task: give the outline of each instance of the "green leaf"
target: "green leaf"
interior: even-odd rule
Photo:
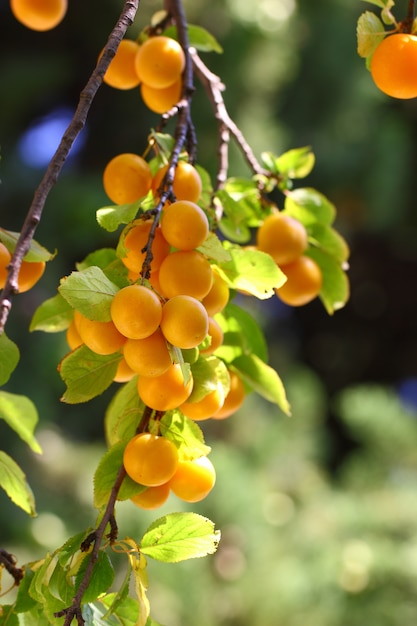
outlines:
[[[121,353],[115,353],[111,355],[98,355],[82,344],[75,350],[67,354],[60,363],[58,369],[61,377],[66,384],[67,388],[61,399],[64,402],[71,404],[86,402],[99,395],[105,391],[113,381],[117,368],[118,364],[122,357]]]
[[[90,320],[103,321],[111,321],[110,306],[114,296],[120,288],[107,278],[102,269],[96,266],[90,266],[83,270],[72,272],[68,277],[61,279],[59,290],[60,293],[70,305]]]
[[[196,249],[204,254],[208,258],[212,260],[220,263],[229,261],[231,257],[229,252],[224,248],[218,236],[211,232],[203,244]]]
[[[258,323],[247,311],[230,302],[223,311],[215,316],[224,333],[223,345],[216,351],[216,355],[223,359],[228,363],[232,362],[236,357],[242,354],[256,354],[262,361],[267,361],[268,355],[266,340]]]
[[[0,390],[0,419],[3,419],[19,436],[24,441],[25,441],[34,452],[38,453],[42,452],[41,448],[34,435],[34,431],[38,421],[38,414],[35,406],[30,399],[22,395],[18,395]]]
[[[306,226],[317,222],[330,225],[334,221],[336,214],[336,210],[334,206],[323,194],[312,188],[301,188],[287,192],[283,213],[291,216],[297,219]]]
[[[246,226],[251,227],[256,227],[264,220],[265,207],[259,191],[258,184],[254,179],[241,178],[237,177],[231,177],[226,180],[224,187],[224,191],[217,195],[219,198],[228,197],[222,195],[225,191],[233,201],[237,202],[239,206],[239,210],[244,218]]]
[[[29,250],[24,257],[24,260],[30,262],[44,262],[49,261],[54,258],[55,254],[50,252],[45,248],[39,244],[36,240],[32,240],[30,246]],[[0,228],[0,240],[12,254],[14,252],[17,242],[20,236],[19,232],[10,231]]]
[[[259,394],[267,400],[279,406],[286,415],[290,415],[290,407],[286,395],[283,383],[275,370],[255,355],[244,354],[238,357],[233,361],[232,366],[239,374],[245,382]]]
[[[108,450],[101,459],[94,475],[94,506],[99,510],[106,506],[112,489],[120,470],[123,465],[123,453],[127,441],[117,443]],[[118,494],[118,500],[126,500],[143,491],[144,487],[133,481],[129,476],[125,476]]]
[[[204,437],[201,429],[196,422],[188,418],[178,411],[166,412],[160,421],[160,430],[161,434],[172,441],[178,449],[180,457],[191,460],[199,457],[209,455],[211,448],[204,443]]]
[[[114,604],[117,599],[117,593],[110,593],[98,599],[100,603],[102,603],[107,610],[104,617],[109,617],[110,615],[114,615],[116,619],[115,623],[125,626],[136,626],[139,614],[138,601],[130,597],[125,597],[114,606]],[[106,619],[106,623],[108,623]]]
[[[58,292],[58,294],[43,302],[36,310],[32,318],[29,328],[30,331],[41,331],[53,333],[65,330],[70,324],[73,317],[73,310],[66,300]]]
[[[216,551],[220,540],[220,531],[216,530],[212,521],[195,513],[171,513],[155,521],[147,530],[141,540],[140,548],[142,553],[154,559],[169,563],[173,563],[193,558],[197,558],[212,554]]]
[[[218,224],[219,229],[223,235],[232,241],[242,244],[250,241],[251,236],[251,232],[248,226],[247,221],[248,216],[244,205],[236,200],[224,189],[219,189],[216,194],[215,200],[221,207],[221,218]]]
[[[117,261],[117,256],[115,248],[100,248],[90,253],[80,262],[76,262],[76,269],[80,271],[84,270],[92,266],[96,266],[104,271],[111,265]]]
[[[222,277],[228,284],[232,288],[244,291],[261,299],[266,299],[274,295],[274,289],[282,285],[285,281],[285,276],[269,254],[256,250],[245,249],[238,246],[231,246],[226,248],[231,256],[231,260],[218,265],[219,272]]]
[[[138,601],[139,615],[135,626],[146,626],[150,611],[150,604],[147,596],[148,582],[148,578],[146,569],[147,565],[145,557],[141,554],[135,541],[131,539],[127,539],[126,542],[130,547],[128,555],[134,578],[134,585]]]
[[[14,605],[7,605],[3,604],[0,608],[0,626],[19,626],[19,619],[15,612]]]
[[[289,150],[278,157],[270,152],[266,152],[261,155],[262,162],[269,171],[274,174],[283,176],[291,179],[298,178],[304,178],[311,172],[315,164],[315,157],[309,146]]]
[[[100,226],[109,232],[115,232],[120,225],[129,223],[134,220],[138,213],[141,213],[153,207],[155,203],[154,198],[151,192],[148,194],[138,199],[133,203],[129,204],[108,206],[98,209],[96,213],[96,219]]]
[[[98,554],[97,560],[94,564],[91,577],[88,585],[83,595],[83,602],[93,602],[103,593],[105,593],[112,584],[114,579],[114,569],[106,552],[100,550]],[[83,578],[89,563],[89,556],[87,555],[82,564],[77,574],[75,584],[76,588],[78,588]]]
[[[371,11],[365,11],[359,18],[357,24],[357,51],[359,56],[366,58],[373,54],[373,53],[387,33],[381,20]]]
[[[106,441],[110,447],[119,441],[128,439],[134,436],[136,430],[144,410],[144,405],[138,394],[137,387],[137,376],[121,386],[114,395],[107,408],[105,415],[105,427]]]
[[[22,580],[19,585],[17,595],[16,597],[15,610],[16,613],[25,613],[29,611],[37,605],[37,603],[28,593],[31,582],[33,579],[34,573],[29,567],[25,567],[24,571],[24,575]]]
[[[191,365],[191,370],[193,377],[193,390],[187,402],[197,402],[205,397],[209,393],[215,390],[220,382],[223,387],[225,397],[230,389],[230,378],[225,363],[214,355],[206,356],[201,355],[195,363]]]
[[[1,386],[7,383],[12,373],[15,369],[20,359],[20,354],[18,346],[13,341],[8,338],[4,332],[0,336],[0,386]]]
[[[0,450],[0,486],[14,503],[21,508],[27,513],[32,516],[36,516],[33,494],[26,480],[26,476],[13,459],[4,452]]]
[[[201,26],[188,24],[187,27],[188,33],[189,45],[200,51],[222,53],[223,49],[219,43],[211,33]],[[175,26],[171,26],[164,30],[164,35],[177,39],[177,29]]]
[[[317,248],[311,247],[306,251],[306,255],[316,261],[322,271],[323,281],[322,287],[319,295],[328,313],[332,314],[337,310],[343,308],[349,298],[350,292],[349,281],[345,271],[339,261],[325,252]]]
[[[346,242],[340,234],[330,226],[319,223],[315,223],[308,228],[308,232],[310,243],[324,252],[333,257],[340,263],[344,263],[348,260],[350,251]]]

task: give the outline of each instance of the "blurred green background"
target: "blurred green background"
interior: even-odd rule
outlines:
[[[304,183],[322,190],[338,207],[337,227],[351,245],[351,300],[345,308],[329,318],[318,300],[296,311],[274,301],[259,303],[243,298],[241,303],[256,315],[267,335],[271,360],[285,383],[294,414],[290,419],[255,395],[249,396],[242,410],[229,420],[203,426],[218,474],[216,488],[206,500],[190,508],[171,498],[160,512],[191,509],[210,517],[222,531],[222,540],[216,556],[177,565],[150,564],[150,593],[153,617],[167,626],[325,626],[414,626],[417,620],[417,215],[415,208],[417,101],[395,101],[378,93],[356,51],[356,21],[361,12],[373,6],[348,0],[190,0],[184,2],[190,23],[205,25],[220,41],[225,54],[203,54],[205,62],[226,82],[226,106],[257,154],[310,145],[317,156],[316,168]],[[45,454],[36,456],[1,422],[0,444],[24,467],[37,499],[38,517],[31,521],[0,493],[0,545],[14,553],[21,564],[61,545],[67,537],[94,523],[92,476],[103,449],[103,414],[114,389],[87,405],[71,406],[59,402],[64,387],[55,368],[67,349],[63,336],[27,332],[30,319],[38,304],[55,293],[60,278],[93,249],[115,244],[116,237],[99,229],[94,212],[108,202],[101,185],[101,173],[108,160],[120,151],[143,152],[149,128],[155,127],[159,118],[146,110],[137,91],[118,92],[103,85],[94,102],[87,125],[48,200],[36,240],[58,253],[36,289],[15,299],[6,332],[22,347],[21,362],[5,389],[32,397],[41,416],[37,433]],[[19,231],[35,189],[122,6],[122,1],[86,2],[71,0],[67,17],[57,29],[41,35],[27,30],[13,19],[7,2],[0,3],[0,145],[0,225]],[[199,142],[198,161],[211,172],[215,172],[216,125],[201,88],[198,84],[193,111]],[[127,502],[117,508],[120,533],[138,538],[159,512],[143,513]],[[136,22],[128,34],[134,37],[161,3],[142,0]],[[231,175],[249,175],[240,154],[232,148]],[[397,1],[396,18],[405,16],[407,1]]]

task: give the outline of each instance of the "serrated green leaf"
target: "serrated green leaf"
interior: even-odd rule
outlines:
[[[210,233],[204,243],[200,246],[197,249],[208,258],[213,261],[221,263],[229,261],[231,257],[229,253],[223,246],[221,242],[218,237],[214,233]]]
[[[59,563],[64,567],[68,562],[76,553],[80,551],[81,543],[85,539],[87,534],[85,530],[71,537],[59,548],[54,553],[57,558]]]
[[[41,331],[53,333],[65,330],[70,324],[73,317],[73,309],[63,297],[60,293],[43,302],[36,310],[32,318],[29,328],[30,331]]]
[[[23,395],[19,395],[3,391],[0,391],[0,419],[3,419],[19,436],[24,441],[25,441],[34,452],[38,453],[42,452],[41,448],[34,435],[34,431],[38,421],[38,414],[35,406],[31,400]]]
[[[83,315],[89,319],[99,321],[111,321],[110,306],[114,296],[118,292],[119,288],[107,278],[102,269],[97,266],[90,266],[83,270],[72,272],[69,276],[62,279],[59,288],[59,292],[72,307],[76,309]]]
[[[360,57],[366,58],[370,56],[375,50],[386,34],[382,21],[372,12],[366,10],[359,18],[357,24],[357,51]]]
[[[7,494],[14,504],[20,507],[27,513],[32,516],[36,515],[34,498],[32,491],[27,483],[25,474],[13,459],[3,451],[0,451],[0,486]]]
[[[141,540],[140,547],[142,553],[154,559],[169,563],[173,563],[193,558],[199,558],[214,553],[217,549],[220,538],[220,531],[216,530],[212,521],[198,514],[197,513],[175,513],[169,514],[155,521],[147,530]]]
[[[349,297],[350,293],[349,281],[346,272],[340,263],[333,257],[318,248],[310,247],[306,252],[307,255],[317,262],[321,270],[323,278],[323,284],[319,296],[329,314],[333,314],[335,311],[344,307]]]
[[[137,376],[132,379],[119,388],[119,389],[114,395],[107,408],[105,415],[105,429],[106,441],[110,447],[119,441],[126,440],[134,436],[137,427],[144,410],[144,405],[138,394],[137,387]]]
[[[231,257],[230,261],[218,264],[219,272],[221,276],[228,284],[232,288],[243,291],[260,299],[266,299],[275,294],[274,289],[282,285],[285,281],[285,276],[269,254],[256,250],[247,249],[232,245],[226,247]]]
[[[221,219],[219,220],[218,227],[222,234],[226,236],[230,240],[240,244],[250,242],[251,234],[247,221],[248,216],[244,204],[235,200],[224,188],[217,191],[215,201],[221,205]]]
[[[104,271],[110,265],[117,261],[117,256],[115,248],[101,248],[91,252],[80,262],[76,262],[76,269],[80,271],[84,270],[92,266],[96,266]]]
[[[94,564],[91,576],[87,587],[83,595],[83,602],[94,602],[101,594],[106,592],[112,584],[115,576],[114,569],[110,560],[106,552],[100,550],[98,554],[96,562]],[[78,588],[84,576],[89,563],[89,555],[87,555],[82,564],[76,576],[75,587]]]
[[[313,246],[317,247],[331,256],[335,258],[335,260],[342,264],[348,260],[350,251],[345,239],[335,230],[330,226],[319,223],[314,223],[308,229],[309,241]]]
[[[196,422],[188,418],[178,411],[166,412],[160,421],[160,433],[175,444],[181,458],[192,459],[208,455],[211,449],[209,446],[205,445],[204,440],[203,432]]]
[[[329,225],[333,223],[336,215],[336,211],[335,207],[323,194],[312,188],[306,187],[293,190],[288,192],[285,200],[283,213],[291,216],[297,219],[307,227],[311,224],[317,222]]]
[[[252,389],[267,400],[277,405],[286,415],[290,415],[290,407],[286,395],[284,386],[277,372],[265,362],[255,355],[244,354],[238,357],[233,361],[232,366]]]
[[[98,355],[82,344],[78,348],[66,355],[60,363],[58,368],[61,378],[66,383],[67,388],[61,399],[64,402],[71,404],[83,403],[88,401],[104,392],[110,385],[113,381],[117,368],[118,364],[122,357],[121,353],[117,353],[110,355]]]
[[[127,441],[117,443],[108,450],[101,459],[96,470],[94,477],[94,506],[99,510],[106,506],[111,492],[121,467],[123,466],[123,453]],[[125,476],[118,494],[118,500],[126,500],[143,491],[144,487],[133,481],[129,476]]]
[[[13,341],[8,338],[4,332],[0,336],[0,386],[5,385],[8,381],[12,373],[15,369],[20,359],[20,352],[18,346]]]
[[[29,250],[24,257],[24,260],[30,262],[47,262],[54,258],[56,252],[52,253],[48,251],[45,247],[41,246],[36,240],[32,240],[30,246]],[[17,242],[20,236],[19,232],[10,231],[0,228],[0,240],[12,254],[14,252]]]
[[[192,46],[198,50],[206,52],[211,52],[222,53],[223,49],[219,43],[211,33],[201,26],[188,24],[187,26],[189,45]],[[177,39],[177,29],[175,26],[171,26],[164,30],[164,35]]]
[[[256,354],[261,360],[266,361],[268,357],[267,344],[263,333],[258,323],[250,313],[233,303],[229,303],[223,311],[215,316],[224,333],[223,345],[216,351],[216,355],[223,359],[228,363],[232,362],[236,357],[242,354]]]

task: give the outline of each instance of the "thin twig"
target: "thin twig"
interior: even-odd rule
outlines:
[[[215,113],[219,126],[219,166],[217,176],[217,184],[216,188],[221,188],[227,178],[228,160],[228,146],[231,135],[237,143],[253,173],[257,175],[268,175],[259,163],[241,131],[230,117],[224,102],[222,93],[224,90],[224,85],[219,77],[209,70],[199,56],[196,49],[190,47],[189,51],[194,65],[194,70],[207,92]]]
[[[139,6],[140,0],[126,0],[122,12],[105,45],[102,55],[80,95],[79,102],[72,119],[63,135],[59,145],[47,168],[43,178],[34,194],[33,200],[24,222],[9,266],[8,277],[0,298],[0,336],[4,330],[12,305],[12,297],[18,290],[18,274],[23,259],[29,249],[42,215],[46,201],[51,190],[56,183],[74,142],[85,125],[88,114],[95,96],[103,81],[103,77],[128,27],[132,24]]]
[[[411,33],[413,24],[414,22],[415,14],[415,10],[416,0],[409,0],[407,14],[406,18],[401,22],[401,31]]]

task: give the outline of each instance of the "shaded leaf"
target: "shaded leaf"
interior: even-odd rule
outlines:
[[[126,442],[119,442],[110,448],[101,459],[96,470],[94,477],[94,506],[99,510],[107,504],[111,491],[115,483],[117,477],[123,465],[123,454]],[[126,475],[117,496],[119,500],[125,500],[141,492],[144,488]]]
[[[73,309],[60,293],[43,302],[36,310],[32,318],[29,328],[30,331],[41,331],[53,333],[63,331],[69,326],[73,317]]]
[[[54,258],[56,253],[51,253],[44,247],[39,244],[36,240],[32,240],[30,244],[30,248],[24,257],[24,260],[30,262],[47,262]],[[13,253],[20,235],[19,232],[10,231],[0,228],[0,240],[12,254]]]
[[[319,295],[328,313],[332,315],[335,311],[344,307],[350,295],[350,290],[349,281],[346,272],[339,261],[325,252],[317,248],[311,247],[306,251],[306,255],[310,257],[317,262],[321,270],[323,278],[323,284]]]
[[[27,513],[32,516],[36,515],[35,508],[35,504],[33,494],[26,480],[26,476],[13,459],[4,452],[0,450],[0,486],[7,494],[12,501]]]
[[[359,18],[357,24],[357,51],[360,57],[367,58],[372,54],[384,38],[386,33],[382,22],[372,11],[365,11]]]
[[[209,446],[205,445],[203,433],[201,429],[197,423],[185,416],[179,411],[166,412],[160,421],[160,430],[161,434],[172,441],[176,446],[178,450],[180,458],[184,458],[190,460],[208,455],[211,449]]]
[[[6,384],[9,380],[12,373],[15,369],[20,359],[20,352],[18,346],[13,341],[8,338],[4,332],[0,336],[0,386]]]
[[[69,276],[62,279],[59,288],[60,293],[70,305],[90,320],[103,321],[111,321],[110,306],[114,296],[118,292],[119,287],[109,280],[101,268],[97,266],[90,266],[85,269],[72,272]]]
[[[254,354],[266,362],[268,355],[266,340],[258,323],[249,312],[232,303],[228,303],[225,309],[220,313],[215,316],[224,333],[223,345],[216,351],[216,355],[223,359],[228,363],[232,362],[236,357],[242,354]]]
[[[113,582],[115,574],[112,564],[106,552],[100,550],[98,554],[96,562],[94,564],[91,576],[87,587],[83,595],[83,602],[93,602],[103,593],[107,591]],[[86,556],[77,574],[75,582],[75,587],[78,588],[83,578],[89,563],[89,555]]]
[[[105,414],[105,432],[108,445],[111,446],[119,441],[128,439],[134,436],[137,427],[144,410],[144,405],[138,394],[137,387],[137,377],[135,376],[132,380],[121,386],[110,401]]]

